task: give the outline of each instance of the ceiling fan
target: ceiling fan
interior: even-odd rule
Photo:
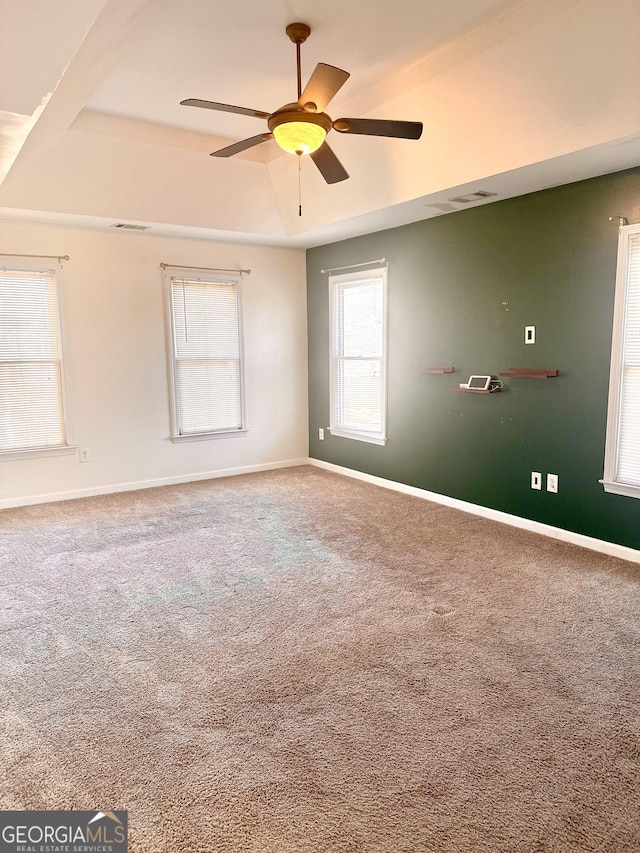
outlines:
[[[308,153],[328,184],[333,184],[346,179],[350,176],[324,138],[332,128],[340,133],[411,139],[420,139],[423,127],[422,122],[354,118],[340,118],[333,121],[324,109],[350,76],[348,72],[324,63],[318,62],[303,92],[301,82],[300,45],[305,42],[311,31],[308,25],[294,22],[286,27],[286,34],[296,46],[298,101],[283,105],[273,113],[199,99],[187,99],[180,103],[185,105],[255,117],[267,120],[268,132],[259,134],[212,152],[211,157],[229,157],[274,138],[282,150],[299,155]]]

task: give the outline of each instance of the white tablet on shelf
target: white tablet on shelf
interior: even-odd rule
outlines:
[[[469,379],[468,383],[466,387],[472,390],[488,390],[491,382],[491,376],[471,375]]]

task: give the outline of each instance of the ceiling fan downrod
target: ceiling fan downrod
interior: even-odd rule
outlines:
[[[300,99],[302,93],[301,72],[301,56],[300,45],[306,41],[311,31],[309,26],[303,23],[293,23],[286,26],[285,32],[290,39],[296,46],[297,85],[297,98]]]

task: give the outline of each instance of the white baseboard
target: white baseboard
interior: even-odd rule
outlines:
[[[580,534],[461,500],[364,473],[320,460],[309,458],[310,465],[419,498],[431,501],[493,520],[602,553],[636,563],[640,563],[640,551],[635,549]]]
[[[269,463],[181,475],[156,479],[113,484],[81,489],[0,500],[0,509],[10,508],[45,503],[61,501],[114,493],[158,487],[232,476],[310,464],[306,457],[301,459],[286,460]]]

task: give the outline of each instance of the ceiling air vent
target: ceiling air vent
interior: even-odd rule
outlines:
[[[138,225],[134,224],[122,223],[117,223],[110,226],[117,229],[131,230],[140,231],[144,231],[149,229],[149,226]]]
[[[463,195],[449,199],[450,202],[466,204],[486,199],[497,195],[496,193],[485,191],[477,191],[466,195]]]

